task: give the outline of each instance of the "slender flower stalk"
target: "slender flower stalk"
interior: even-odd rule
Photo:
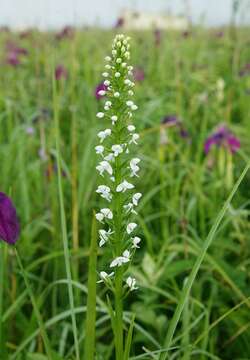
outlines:
[[[112,254],[108,272],[100,271],[100,282],[104,283],[114,296],[114,310],[111,308],[111,315],[115,341],[116,360],[124,358],[123,301],[129,292],[137,289],[136,280],[130,276],[125,276],[136,250],[139,246],[141,240],[136,234],[138,227],[134,219],[137,214],[136,208],[142,195],[135,191],[134,179],[138,177],[140,159],[131,155],[139,138],[135,127],[132,123],[133,114],[137,107],[132,100],[134,83],[131,79],[133,72],[133,67],[128,64],[130,57],[130,38],[123,35],[117,35],[114,40],[112,48],[112,55],[105,58],[107,63],[103,74],[106,91],[101,90],[100,95],[105,97],[104,110],[97,113],[97,117],[105,126],[98,134],[99,144],[95,147],[96,153],[100,160],[96,168],[100,175],[101,182],[96,191],[106,205],[96,213],[96,219],[102,224],[99,233],[99,247],[110,247]]]

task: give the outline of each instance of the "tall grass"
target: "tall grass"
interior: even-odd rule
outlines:
[[[250,358],[249,310],[249,173],[245,167],[249,160],[249,73],[238,74],[250,61],[248,29],[237,28],[237,47],[228,28],[223,29],[223,36],[215,30],[194,28],[189,36],[173,32],[163,33],[160,46],[155,46],[154,34],[150,32],[132,34],[132,63],[145,71],[145,79],[136,83],[136,102],[139,107],[134,119],[142,139],[138,155],[143,161],[143,170],[137,187],[145,194],[138,208],[142,245],[131,268],[131,275],[136,278],[140,289],[124,300],[123,329],[128,333],[128,342],[124,344],[126,359],[130,348],[130,359],[152,359],[156,358],[183,359],[230,359]],[[89,29],[75,32],[73,38],[57,41],[53,33],[32,32],[28,37],[20,38],[19,34],[1,32],[0,112],[1,191],[11,191],[21,222],[22,234],[18,247],[28,286],[26,286],[14,253],[11,249],[1,246],[0,282],[1,348],[6,359],[32,359],[43,355],[48,357],[40,329],[45,329],[54,358],[71,359],[82,358],[86,339],[84,328],[87,316],[87,290],[89,250],[89,241],[91,237],[92,209],[98,207],[99,201],[95,193],[97,185],[95,146],[97,133],[102,128],[95,115],[102,107],[102,100],[96,100],[94,93],[102,71],[104,57],[115,32]],[[96,299],[95,342],[96,358],[104,360],[114,358],[114,345],[109,311],[105,305],[107,290],[101,286]],[[208,157],[204,153],[204,142],[220,122],[225,123],[241,141],[241,150],[229,156],[220,156],[215,147]],[[21,59],[21,65],[16,67],[5,64],[6,50],[5,43],[10,40],[28,49],[29,54]],[[162,119],[168,115],[177,115],[190,136],[180,137],[178,127],[161,124]],[[68,79],[51,80],[51,65],[54,61],[55,66],[62,63],[68,71]],[[98,249],[98,270],[104,268],[110,259],[111,254]],[[223,97],[218,92],[218,79],[224,79]],[[40,158],[39,151],[40,147],[45,147],[47,158]],[[35,308],[36,304],[43,323],[38,324]],[[30,305],[30,292],[26,289],[31,289],[34,307]],[[34,128],[34,134],[26,133],[29,127]]]

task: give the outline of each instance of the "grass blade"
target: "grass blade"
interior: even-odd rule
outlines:
[[[40,331],[44,344],[47,355],[49,359],[49,360],[53,360],[52,350],[51,349],[49,339],[46,332],[42,317],[39,310],[39,306],[37,304],[27,276],[26,275],[21,259],[16,248],[15,247],[15,252],[17,260],[19,266],[29,295],[34,311],[39,327]]]
[[[124,360],[128,360],[129,358],[130,351],[132,342],[132,338],[133,332],[134,327],[135,315],[133,315],[130,323],[129,330],[127,336],[125,347],[124,354]]]
[[[55,130],[56,150],[56,154],[58,182],[58,188],[59,204],[61,219],[61,226],[63,245],[65,266],[66,270],[66,274],[68,281],[68,291],[70,306],[72,322],[73,331],[74,339],[75,346],[76,358],[78,360],[80,359],[78,338],[77,331],[76,319],[74,311],[74,297],[73,290],[71,269],[70,262],[70,255],[68,238],[67,233],[66,217],[65,212],[64,201],[62,180],[61,163],[60,139],[59,118],[59,110],[58,97],[56,87],[55,78],[53,75],[53,104],[54,114]]]
[[[96,219],[93,215],[91,238],[90,251],[89,259],[88,282],[87,312],[86,326],[85,349],[85,358],[89,360],[93,360],[95,352],[95,332],[96,310],[96,276],[97,254],[97,228]]]
[[[239,187],[250,167],[250,163],[248,163],[241,174],[224,204],[222,208],[217,216],[209,233],[204,243],[203,247],[199,256],[197,259],[189,277],[183,289],[180,300],[178,304],[172,319],[169,327],[164,345],[165,348],[170,348],[174,334],[181,315],[192,286],[200,267],[203,260],[209,247],[214,239],[217,230],[231,202],[231,201]],[[160,356],[160,360],[166,360],[169,354],[165,354]]]

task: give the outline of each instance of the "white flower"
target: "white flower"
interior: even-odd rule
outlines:
[[[135,93],[131,90],[128,90],[128,94],[129,96],[133,96],[134,94]]]
[[[102,198],[103,198],[110,202],[112,198],[112,194],[111,196],[110,191],[111,191],[109,187],[105,185],[99,185],[96,191],[96,192],[100,194]]]
[[[113,115],[112,117],[111,115],[112,125],[114,125],[115,123],[118,119],[119,118],[115,115]]]
[[[100,275],[101,280],[97,281],[97,283],[101,283],[106,281],[106,280],[114,275],[114,272],[112,272],[109,274],[103,271],[102,272],[101,270]]]
[[[111,61],[111,57],[110,56],[106,56],[105,59],[107,61]]]
[[[127,63],[124,62],[120,65],[124,68],[127,66]]]
[[[116,192],[125,192],[127,190],[133,189],[134,187],[134,185],[130,183],[125,180],[123,182],[119,184],[116,188]]]
[[[106,91],[104,90],[99,90],[98,93],[98,95],[102,96],[106,95]]]
[[[142,196],[142,194],[140,193],[135,193],[132,198],[132,201],[135,206],[139,205],[138,204],[138,202]]]
[[[129,86],[131,84],[131,80],[129,79],[125,79],[124,82],[124,84]]]
[[[101,145],[99,145],[95,147],[96,153],[97,154],[103,154],[104,150],[104,147]]]
[[[108,72],[104,72],[102,75],[104,76],[102,77],[108,77],[109,76]]]
[[[138,165],[137,165],[140,161],[140,159],[138,158],[134,158],[130,161],[131,175],[129,176],[133,177],[134,176],[138,176],[137,173],[140,169]]]
[[[114,159],[114,154],[113,153],[109,153],[108,155],[104,157],[105,160],[109,162],[113,161]]]
[[[127,226],[126,230],[128,234],[132,233],[135,229],[137,226],[137,224],[135,223],[129,223]]]
[[[128,125],[128,127],[127,128],[129,132],[134,132],[135,130],[136,129],[134,125]]]
[[[110,81],[109,80],[105,80],[104,83],[105,86],[109,86],[110,85]]]
[[[138,109],[138,106],[134,104],[131,106],[131,110],[135,111],[136,110]]]
[[[108,161],[101,161],[97,167],[96,168],[99,172],[102,177],[105,171],[110,175],[114,174],[113,173],[113,170],[111,166]]]
[[[115,75],[116,78],[119,78],[121,76],[120,72],[116,72]]]
[[[111,268],[114,267],[118,266],[118,267],[130,261],[130,252],[127,250],[125,250],[122,255],[122,256],[117,257],[111,262],[110,266]]]
[[[134,237],[132,237],[132,248],[141,248],[137,245],[141,242],[141,238],[140,238],[136,236]]]
[[[116,157],[123,152],[123,149],[121,145],[117,144],[118,145],[112,145],[112,148],[111,148],[114,153],[115,158]]]
[[[127,203],[129,204],[125,204],[123,207],[126,211],[126,213],[129,213],[130,212],[136,215],[137,215],[137,213],[134,209],[134,207],[133,203]]]
[[[120,95],[120,93],[119,92],[115,92],[114,95],[114,97],[118,98]]]
[[[132,107],[134,105],[133,101],[129,100],[126,102],[126,104],[128,107]]]
[[[136,284],[136,279],[131,277],[128,277],[126,281],[126,283],[130,289],[132,291],[137,289],[139,288],[135,286]]]
[[[110,230],[112,229],[110,229],[107,231],[103,229],[100,229],[99,231],[100,239],[99,246],[102,247],[108,240],[110,235],[114,233]]]
[[[105,106],[109,107],[113,106],[112,105],[111,101],[106,101],[105,104]]]
[[[104,131],[100,131],[97,136],[100,138],[100,142],[102,143],[105,138],[111,135],[111,129],[105,129]]]
[[[111,69],[111,65],[107,64],[105,66],[106,69],[110,70]]]
[[[100,210],[100,212],[96,214],[96,219],[101,222],[106,218],[110,220],[113,219],[113,214],[111,210],[107,208],[104,208]]]
[[[138,144],[137,141],[139,138],[139,134],[135,133],[131,135],[133,136],[132,137],[130,141],[129,140],[129,144],[133,143],[137,145]]]
[[[104,117],[104,113],[103,112],[99,112],[96,114],[97,118],[103,118]]]
[[[95,216],[98,221],[101,222],[103,221],[104,217],[105,216],[101,213],[97,213]]]
[[[121,58],[117,58],[116,60],[116,64],[117,62],[118,64],[122,62],[122,59]]]

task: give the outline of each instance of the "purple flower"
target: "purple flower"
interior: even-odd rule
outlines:
[[[215,33],[215,37],[219,38],[223,38],[224,36],[224,32],[223,31],[219,31]]]
[[[56,34],[56,38],[57,40],[61,40],[67,38],[72,38],[74,34],[74,30],[71,26],[68,26],[64,27],[61,31]]]
[[[246,63],[248,64],[244,64],[246,65],[240,69],[242,70],[239,71],[239,76],[241,77],[245,76],[250,75],[250,63]]]
[[[15,67],[19,65],[21,64],[19,63],[21,63],[19,58],[17,54],[13,52],[11,52],[7,54],[6,61],[7,64],[12,66]]]
[[[142,82],[145,78],[145,74],[143,69],[139,67],[137,67],[133,70],[133,74],[135,81],[140,82]]]
[[[16,210],[10,198],[5,195],[4,193],[0,192],[0,239],[1,239],[9,244],[15,244],[20,234],[20,227],[16,212]]]
[[[29,126],[28,128],[27,126],[25,130],[28,135],[33,135],[35,133],[35,129],[33,127]]]
[[[119,28],[123,27],[124,23],[124,18],[123,17],[119,17],[116,22],[115,27],[115,28]]]
[[[168,127],[177,127],[179,131],[179,135],[183,138],[189,138],[189,134],[187,130],[185,129],[183,125],[182,120],[180,120],[177,116],[173,115],[168,115],[163,118],[161,122],[162,124]]]
[[[162,35],[162,34],[161,30],[157,29],[156,30],[155,28],[154,33],[155,44],[157,47],[160,46]]]
[[[166,116],[163,118],[161,123],[165,125],[174,126],[178,125],[182,122],[176,117],[178,116],[173,115],[169,115],[167,116]]]
[[[17,55],[22,55],[27,56],[28,54],[28,50],[22,47],[20,47],[14,43],[10,41],[9,40],[6,44],[6,47],[7,51],[13,53]]]
[[[15,67],[21,64],[20,58],[22,56],[27,56],[28,54],[28,53],[27,49],[23,48],[18,46],[12,42],[7,42],[6,45],[7,54],[6,55],[6,60],[7,64],[8,64]]]
[[[214,145],[218,147],[222,146],[227,149],[234,153],[240,148],[240,142],[239,140],[226,126],[222,125],[210,136],[207,139],[204,145],[204,150],[207,155],[211,149]]]
[[[67,69],[62,65],[58,65],[55,70],[55,76],[56,80],[59,80],[65,78],[63,79],[67,79],[68,75]]]
[[[102,91],[107,91],[107,86],[102,82],[103,83],[99,83],[96,87],[95,92],[95,96],[97,100],[99,100],[103,97],[99,94],[99,91],[104,90]]]
[[[183,38],[187,38],[191,36],[191,32],[187,30],[182,32],[182,36]]]

